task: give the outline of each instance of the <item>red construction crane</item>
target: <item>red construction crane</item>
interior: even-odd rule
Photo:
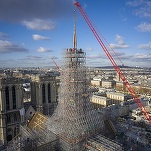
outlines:
[[[89,27],[97,40],[105,53],[107,57],[108,57],[112,64],[114,68],[119,75],[124,84],[132,96],[134,100],[140,109],[143,113],[145,117],[151,125],[151,118],[144,107],[142,103],[135,92],[132,87],[129,83],[126,77],[122,71],[118,66],[117,64],[110,53],[105,45],[98,34],[88,17],[84,10],[79,3],[80,2],[76,2],[73,4],[75,4],[84,18]]]
[[[51,58],[56,67],[59,72],[60,70],[60,68],[59,67],[53,58],[52,56]]]

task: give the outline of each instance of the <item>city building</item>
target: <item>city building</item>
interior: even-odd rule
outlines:
[[[101,86],[105,88],[114,88],[115,86],[115,81],[113,80],[102,80],[101,83],[102,83]]]
[[[112,104],[118,104],[122,102],[124,102],[129,99],[132,98],[132,97],[126,94],[114,92],[106,92],[107,98],[110,98],[112,100]]]
[[[95,109],[105,107],[111,105],[112,102],[111,99],[110,99],[106,97],[101,96],[96,94],[93,94],[91,98],[90,102],[92,102]]]
[[[91,86],[99,86],[100,88],[101,84],[101,79],[98,80],[94,79],[92,80],[91,81]]]

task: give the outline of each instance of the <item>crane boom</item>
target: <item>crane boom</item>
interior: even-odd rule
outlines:
[[[51,57],[52,60],[56,67],[59,72],[60,70],[60,68],[59,67],[53,58]]]
[[[110,53],[105,45],[98,34],[88,17],[87,15],[79,3],[80,2],[76,2],[73,4],[75,4],[84,18],[89,27],[97,40],[100,45],[108,58],[111,62],[113,66],[116,71],[120,76],[120,77],[123,82],[123,83],[126,87],[132,96],[135,102],[143,113],[145,117],[151,125],[151,118],[144,107],[142,103],[135,92],[132,87],[128,81],[126,77],[122,71],[118,66],[117,64]]]

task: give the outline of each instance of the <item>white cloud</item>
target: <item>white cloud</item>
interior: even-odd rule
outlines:
[[[25,48],[23,48],[23,47],[18,45],[6,40],[0,40],[0,53],[4,53],[17,52],[28,52],[29,50]]]
[[[149,0],[129,0],[126,4],[129,6],[136,8],[134,11],[134,14],[137,16],[145,18],[151,18],[151,1]]]
[[[125,3],[128,5],[134,7],[140,6],[142,3],[140,0],[132,0],[134,1],[130,0]]]
[[[110,46],[114,49],[122,49],[130,47],[129,46],[125,44],[125,45],[114,44],[110,44]]]
[[[128,48],[129,47],[125,42],[123,37],[118,35],[119,34],[117,34],[115,39],[117,43],[118,44],[110,44],[110,46],[114,49],[119,49]]]
[[[35,40],[50,40],[50,38],[48,37],[42,36],[37,34],[33,34],[35,35],[32,35],[32,38]]]
[[[151,24],[149,23],[143,22],[145,23],[142,23],[136,27],[137,30],[143,32],[151,32]]]
[[[147,50],[151,50],[151,42],[147,43],[149,44],[142,44],[138,45],[138,48]]]
[[[133,7],[134,9],[133,11],[134,15],[139,16],[141,19],[144,18],[150,19],[151,17],[151,1],[149,0],[129,0],[126,4],[129,6]],[[145,23],[141,23],[135,28],[139,31],[144,32],[151,32],[151,23],[149,23],[143,22]]]
[[[42,52],[40,53],[47,52],[51,52],[51,50],[43,47],[39,47],[37,50],[37,52]]]
[[[124,38],[122,36],[116,35],[116,39],[115,39],[119,45],[125,45]]]
[[[0,39],[8,39],[10,37],[8,35],[2,32],[0,32]]]
[[[139,59],[151,60],[151,54],[141,54],[137,53],[134,57],[134,58]]]
[[[31,56],[33,55],[29,56],[25,56],[27,57],[24,59],[29,60],[33,60],[31,61],[35,60],[39,60],[43,59],[43,57],[35,56]]]
[[[35,19],[31,20],[33,21],[24,21],[22,22],[24,26],[25,25],[28,29],[37,30],[53,30],[55,27],[54,23],[50,20]]]

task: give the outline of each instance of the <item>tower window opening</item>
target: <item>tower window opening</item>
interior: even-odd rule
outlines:
[[[48,103],[51,103],[51,86],[49,82],[48,87]]]
[[[13,105],[13,109],[16,109],[16,93],[15,86],[13,86],[12,89],[12,93]]]
[[[6,110],[9,110],[10,109],[9,96],[9,88],[7,87],[6,86],[5,91],[6,103]]]

